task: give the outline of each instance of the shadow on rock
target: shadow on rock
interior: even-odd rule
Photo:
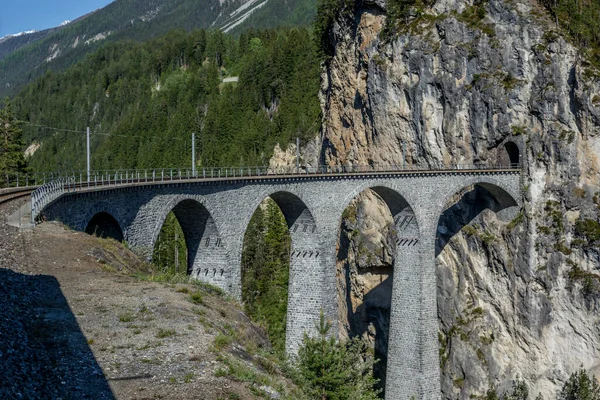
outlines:
[[[59,283],[54,277],[41,275],[33,276],[16,273],[10,270],[0,268],[0,372],[0,399],[43,399],[62,398],[93,399],[115,399],[113,394],[61,290]]]

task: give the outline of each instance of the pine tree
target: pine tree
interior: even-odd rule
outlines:
[[[21,140],[22,134],[22,130],[20,126],[20,122],[17,120],[12,108],[10,101],[6,99],[0,108],[0,173],[6,180],[7,185],[11,175],[18,173],[22,173],[26,172],[26,164],[23,152],[23,144]]]
[[[568,380],[564,385],[558,397],[559,400],[600,400],[600,385],[595,377],[590,377],[582,367],[580,370],[572,374]]]
[[[374,378],[372,373],[374,361],[371,357],[366,355],[368,346],[361,338],[356,337],[345,343],[339,342],[328,335],[332,325],[325,317],[321,310],[319,324],[316,328],[318,333],[316,337],[309,336],[305,333],[296,362],[296,381],[309,398],[325,400],[371,400],[378,399],[379,390],[373,389],[378,379]]]

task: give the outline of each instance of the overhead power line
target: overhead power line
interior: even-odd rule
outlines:
[[[61,128],[57,128],[44,125],[34,124],[30,122],[26,121],[21,121],[25,124],[34,127],[56,131],[70,133],[77,133],[81,134],[84,138],[87,132],[83,131]],[[165,139],[164,137],[154,136],[146,136],[130,135],[114,134],[95,131],[90,130],[90,135],[109,136],[131,138],[148,139],[152,138],[159,139]],[[188,141],[184,138],[174,137],[170,137],[169,140],[173,140]]]

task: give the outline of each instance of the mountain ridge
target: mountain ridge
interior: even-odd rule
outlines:
[[[209,0],[201,7],[193,0],[177,0],[173,1],[159,0],[144,1],[138,0],[118,0],[100,9],[87,14],[65,25],[26,35],[8,37],[0,42],[0,97],[13,96],[28,83],[42,75],[48,70],[59,71],[73,64],[105,43],[126,39],[142,42],[165,34],[174,29],[182,28],[188,31],[195,29],[220,29],[227,33],[238,33],[249,27],[258,28],[291,25],[305,25],[311,22],[316,12],[316,0]],[[257,10],[260,18],[257,23],[253,23],[252,16]],[[265,19],[264,14],[271,17]]]

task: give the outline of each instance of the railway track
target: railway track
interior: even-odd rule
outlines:
[[[29,187],[25,188],[6,189],[0,190],[0,206],[14,200],[29,196],[30,196],[31,192],[37,188],[35,187]]]

